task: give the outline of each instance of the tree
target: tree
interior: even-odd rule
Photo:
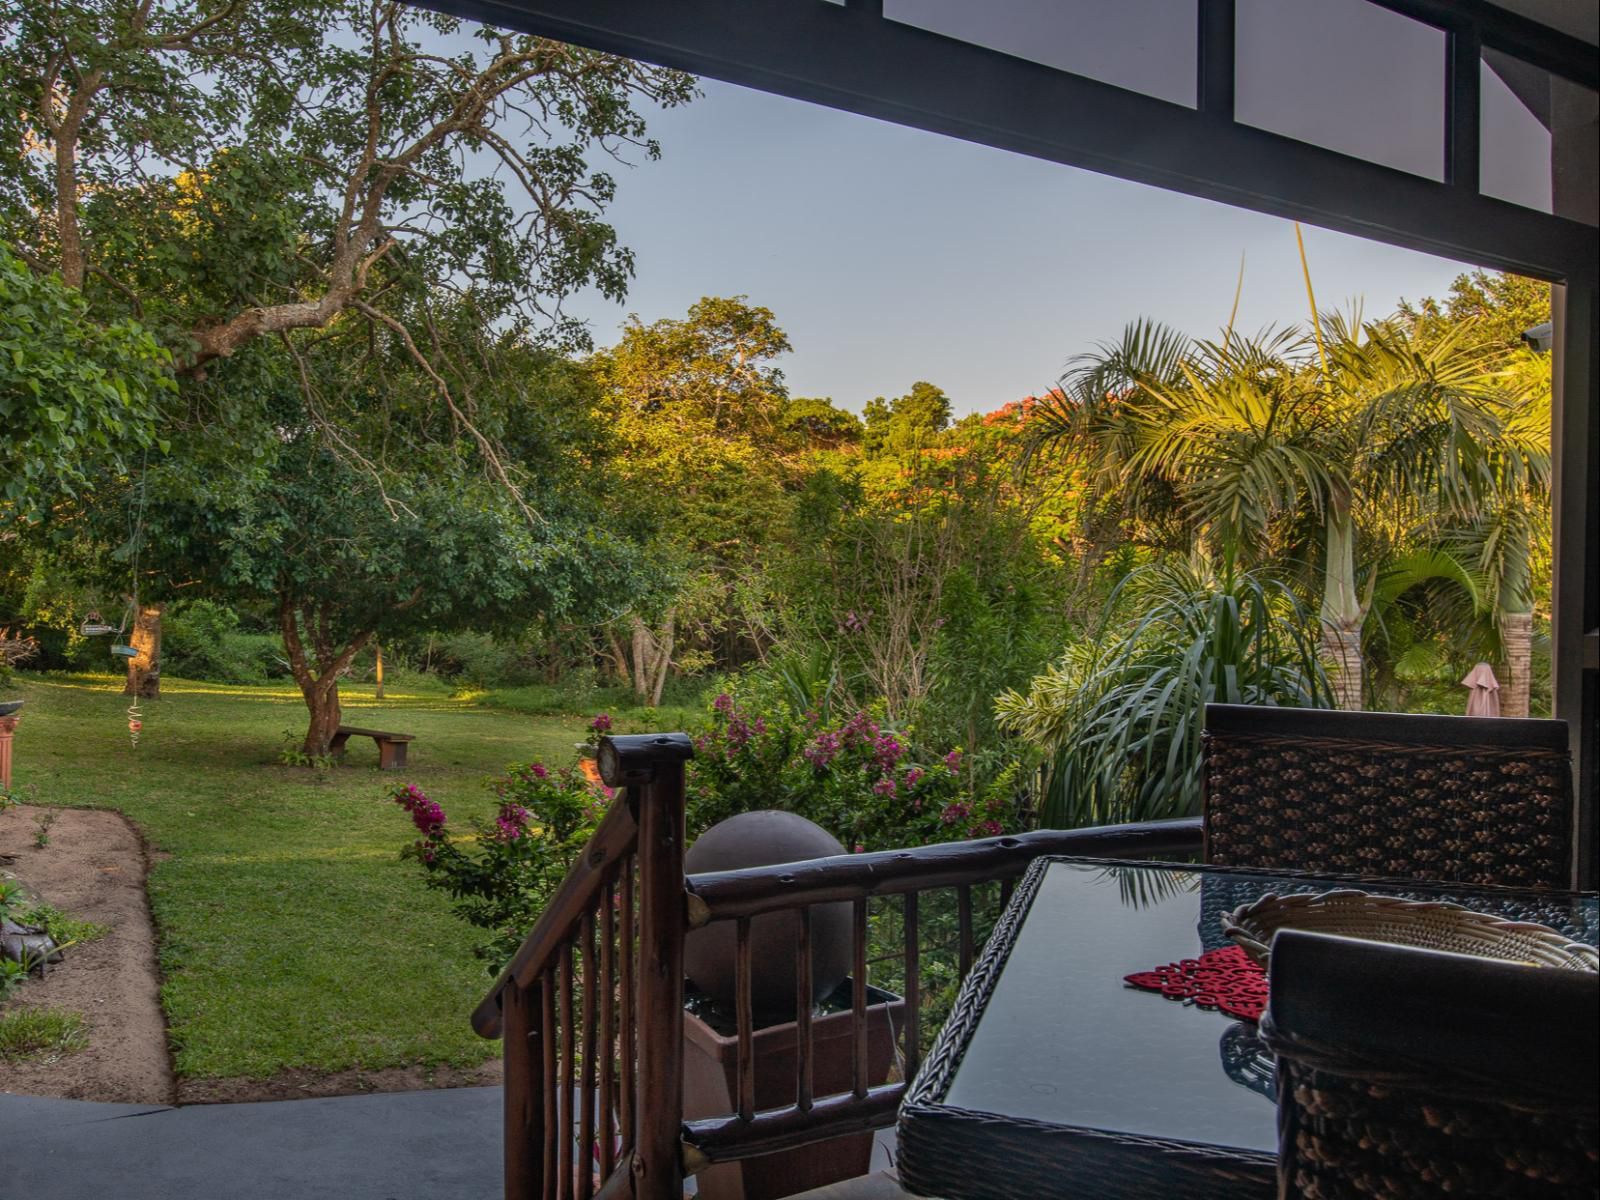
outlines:
[[[949,427],[952,411],[949,399],[941,389],[925,381],[917,381],[907,394],[888,400],[878,396],[864,407],[863,447],[868,457],[902,454],[927,444],[931,438]]]
[[[1525,276],[1476,270],[1458,275],[1450,284],[1448,296],[1442,301],[1428,297],[1414,305],[1402,300],[1398,316],[1413,326],[1418,339],[1425,340],[1446,336],[1452,328],[1468,321],[1476,325],[1481,339],[1509,351],[1522,348],[1524,332],[1551,319],[1551,285]]]
[[[536,524],[527,478],[470,396],[452,387],[451,305],[468,295],[477,323],[558,346],[588,346],[585,330],[560,314],[560,297],[589,284],[620,300],[633,262],[602,217],[616,182],[590,160],[627,151],[658,155],[636,105],[676,105],[695,94],[688,76],[544,39],[503,33],[394,3],[162,0],[0,0],[7,37],[0,76],[0,232],[39,275],[57,274],[108,331],[130,316],[157,335],[188,398],[162,436],[176,442],[190,420],[227,428],[227,402],[202,415],[194,401],[228,395],[202,386],[218,373],[238,385],[240,356],[266,338],[295,356],[356,328],[371,342],[390,337],[432,385],[416,401],[437,408],[476,443],[474,462]],[[345,408],[302,362],[306,417],[353,466],[382,475],[382,461],[354,453],[366,412]]]
[[[1131,328],[1121,343],[1083,358],[1063,382],[1068,399],[1043,407],[1040,431],[1046,441],[1075,440],[1098,459],[1102,487],[1126,487],[1135,506],[1155,504],[1215,551],[1227,571],[1240,561],[1318,555],[1324,649],[1340,708],[1362,707],[1361,631],[1368,604],[1359,587],[1358,544],[1391,538],[1418,511],[1473,519],[1492,490],[1493,458],[1506,452],[1505,397],[1495,382],[1492,352],[1473,340],[1470,325],[1432,343],[1420,343],[1403,322],[1326,319],[1306,335],[1268,335],[1249,340],[1227,330],[1219,341],[1192,343],[1148,324]]]
[[[621,479],[615,511],[617,519],[647,543],[664,574],[656,591],[603,629],[615,666],[643,704],[659,703],[670,669],[694,662],[684,652],[692,637],[705,647],[731,631],[759,645],[764,636],[760,613],[764,559],[789,509],[788,489],[797,474],[791,453],[800,441],[784,425],[788,400],[781,371],[772,362],[791,348],[771,311],[738,298],[702,298],[683,319],[662,319],[648,325],[632,318],[617,346],[595,358],[616,451],[615,468]]]
[[[783,413],[783,425],[785,430],[798,436],[812,449],[837,450],[860,443],[864,430],[862,419],[850,412],[836,407],[830,398],[796,398],[789,401]]]

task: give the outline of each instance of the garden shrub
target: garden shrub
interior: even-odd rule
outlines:
[[[688,765],[689,828],[692,835],[736,813],[767,808],[791,811],[817,823],[854,851],[875,850],[1002,834],[1020,826],[1020,815],[1011,786],[1015,776],[1004,774],[997,785],[975,792],[962,748],[938,749],[917,744],[908,732],[894,729],[876,712],[861,707],[830,721],[813,711],[796,715],[784,700],[770,694],[746,699],[723,691],[712,701],[709,725],[695,736],[696,757]]]
[[[418,862],[426,873],[425,886],[451,895],[455,914],[491,936],[473,950],[496,975],[538,919],[604,815],[611,798],[610,790],[590,783],[576,767],[553,769],[538,761],[510,766],[504,775],[488,783],[498,805],[493,819],[473,821],[464,834],[453,833],[443,808],[414,784],[399,785],[388,796],[409,814],[419,836],[402,851],[402,857]],[[610,729],[610,718],[602,713],[591,724],[590,743]]]

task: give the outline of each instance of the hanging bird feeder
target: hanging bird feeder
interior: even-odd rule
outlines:
[[[91,609],[80,626],[79,632],[81,636],[90,637],[121,632],[116,628],[104,623],[98,611]]]

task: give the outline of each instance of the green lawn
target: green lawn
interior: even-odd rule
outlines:
[[[353,740],[347,765],[328,771],[279,765],[286,731],[302,732],[307,713],[294,687],[238,687],[164,679],[162,700],[146,704],[142,744],[131,751],[119,682],[84,677],[22,676],[5,691],[28,700],[16,738],[14,784],[26,802],[119,809],[141,827],[156,858],[148,885],[160,939],[163,991],[177,1070],[185,1078],[263,1077],[285,1068],[329,1070],[417,1065],[476,1066],[499,1051],[472,1033],[467,1018],[490,980],[469,950],[477,933],[450,915],[445,896],[424,889],[419,869],[396,858],[412,831],[404,813],[381,797],[397,781],[415,782],[441,803],[456,826],[492,807],[481,782],[508,763],[538,757],[565,764],[584,731],[584,716],[536,716],[482,708],[439,691],[409,690],[375,702],[370,684],[344,689],[347,722],[415,733],[407,771],[380,775],[370,739]],[[620,731],[654,727],[647,717],[618,721]]]

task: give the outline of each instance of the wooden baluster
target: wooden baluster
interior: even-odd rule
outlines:
[[[504,1052],[504,1163],[506,1200],[539,1200],[542,1188],[542,1150],[543,1136],[539,1090],[542,1079],[536,1072],[535,1059],[537,1054],[532,997],[528,990],[514,983],[503,991],[502,1001]]]
[[[593,910],[585,912],[581,922],[582,984],[582,1039],[580,1132],[577,1155],[577,1193],[580,1200],[589,1200],[593,1193],[594,1168],[595,1102],[597,1077],[596,1056],[596,997],[597,978],[594,943],[595,921]]]
[[[867,995],[867,900],[859,899],[853,902],[852,942],[853,952],[853,1006],[852,1011],[853,1053],[852,1070],[853,1092],[857,1098],[864,1098],[868,1090],[868,1054]]]
[[[573,1196],[574,1104],[576,1085],[575,1061],[576,1055],[573,986],[572,944],[570,940],[563,943],[558,954],[559,992],[561,1035],[561,1063],[559,1075],[560,1126],[558,1136],[558,1199],[563,1200]]]
[[[752,970],[750,937],[751,927],[750,918],[740,918],[736,923],[736,1006],[737,1050],[737,1111],[741,1120],[748,1121],[754,1116],[755,1074],[753,1039],[752,984],[751,975]]]
[[[632,1151],[636,1143],[636,1123],[635,1064],[636,1060],[635,965],[637,950],[635,935],[635,878],[636,860],[631,854],[621,862],[620,977],[619,981],[621,1016],[619,1063],[620,1069],[619,1089],[621,1142],[625,1153]]]
[[[633,764],[626,761],[625,738],[611,738],[601,745],[612,747],[616,775],[607,781],[614,787],[633,771],[647,775],[638,798],[640,893],[638,995],[638,1125],[633,1163],[634,1200],[681,1200],[683,1175],[681,1154],[684,1012],[683,1008],[684,944],[687,931],[684,871],[684,767],[688,739],[676,745],[665,738],[642,740]]]
[[[600,1059],[599,1104],[600,1173],[602,1181],[608,1180],[615,1166],[614,1084],[617,1048],[616,1009],[615,916],[616,888],[614,874],[607,878],[601,893],[600,963],[601,1045]]]
[[[543,1200],[556,1200],[559,1176],[557,1157],[559,1140],[558,1071],[558,1051],[555,991],[556,983],[553,971],[547,970],[541,974],[541,1037],[543,1057],[542,1087],[543,1097]]]
[[[918,893],[911,891],[904,894],[903,936],[905,961],[904,976],[906,1026],[905,1035],[904,1078],[908,1084],[913,1080],[920,1063],[920,962]]]
[[[796,956],[796,1027],[797,1107],[804,1113],[812,1109],[814,1080],[813,1061],[813,1035],[812,1030],[813,986],[811,940],[811,910],[808,905],[797,911],[798,925]]]
[[[999,906],[1002,911],[1007,907],[1014,890],[1015,879],[1011,877],[1007,877],[1001,881],[1000,887]]]
[[[972,915],[972,885],[964,884],[958,887],[958,911],[960,946],[960,977],[964,980],[970,969],[974,955],[974,945]]]

